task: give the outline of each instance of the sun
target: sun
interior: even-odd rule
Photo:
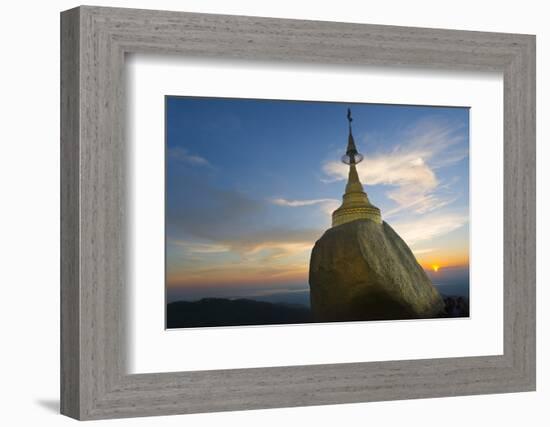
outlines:
[[[431,266],[433,267],[432,268],[434,272],[438,272],[438,271],[440,267],[439,265],[435,264]]]

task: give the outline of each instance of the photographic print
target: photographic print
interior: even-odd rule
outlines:
[[[469,107],[460,107],[198,97],[165,96],[165,162],[165,274],[166,328],[238,326],[469,317],[470,298],[469,267]]]

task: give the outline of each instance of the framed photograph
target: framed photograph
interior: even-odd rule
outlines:
[[[166,325],[167,329],[203,327],[469,317],[469,108],[376,104],[353,104],[353,113],[346,104],[306,101],[182,97],[166,96],[166,175],[165,187]]]
[[[61,13],[61,250],[61,412],[81,420],[329,404],[535,390],[535,36],[523,35],[82,6]]]

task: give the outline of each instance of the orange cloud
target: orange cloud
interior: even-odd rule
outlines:
[[[167,285],[171,288],[180,288],[202,286],[206,287],[233,286],[249,286],[253,287],[262,284],[278,284],[292,282],[302,282],[307,283],[308,271],[308,263],[294,265],[287,265],[279,267],[269,266],[248,266],[238,265],[190,270],[169,274],[167,278]]]

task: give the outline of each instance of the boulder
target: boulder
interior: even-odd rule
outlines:
[[[379,223],[366,219],[361,219],[333,227],[325,232],[323,236],[316,242],[311,255],[309,277],[311,308],[315,320],[323,322],[334,321],[389,320],[440,317],[444,312],[445,305],[439,293],[433,285],[407,245],[393,229],[385,222]]]

